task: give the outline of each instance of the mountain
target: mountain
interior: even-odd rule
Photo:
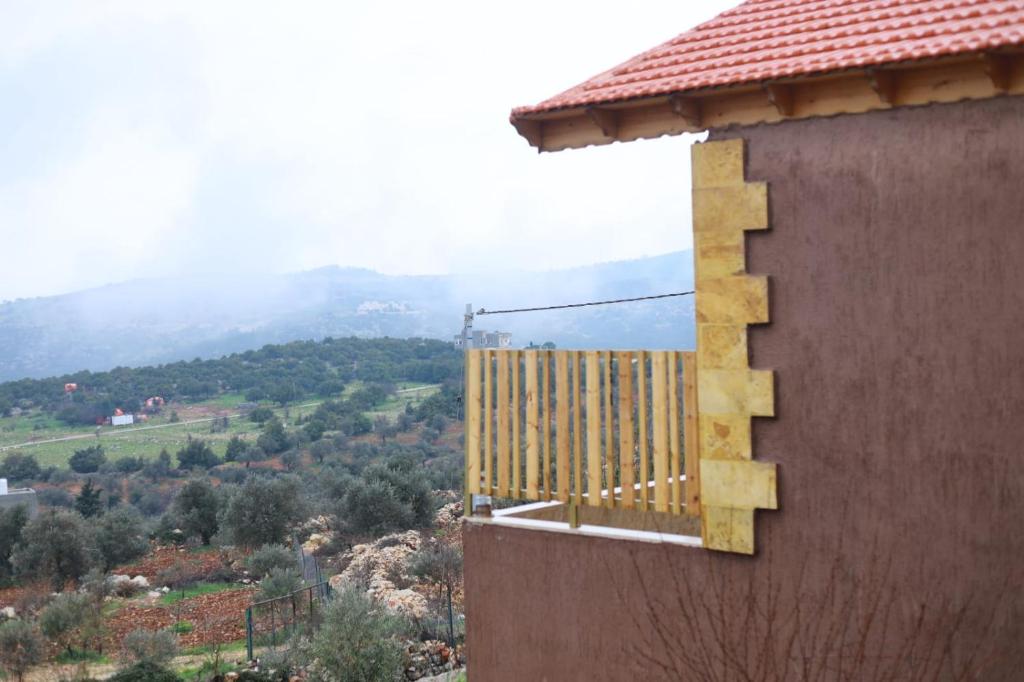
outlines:
[[[493,310],[624,298],[689,290],[693,287],[692,252],[688,251],[548,272],[511,271],[439,276],[390,276],[363,269],[331,267],[284,275],[222,276],[138,280],[57,296],[0,303],[0,380],[48,376],[85,369],[98,370],[220,355],[298,339],[318,339],[330,336],[451,338],[460,331],[465,303]],[[564,348],[688,348],[694,345],[693,297],[680,297],[653,301],[555,311],[476,317],[475,329],[511,331],[515,346],[551,341]]]

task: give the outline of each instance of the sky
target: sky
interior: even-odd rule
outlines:
[[[546,270],[669,252],[690,247],[689,135],[539,155],[507,123],[511,107],[540,101],[710,18],[735,2],[638,1],[630,4],[598,2],[245,2],[101,0],[70,2],[0,0],[0,240],[0,300],[50,295],[144,277],[177,277],[197,274],[290,272],[332,265],[364,267],[391,274],[483,273],[497,269]]]

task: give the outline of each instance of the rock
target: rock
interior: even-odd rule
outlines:
[[[164,592],[160,590],[154,590],[147,593],[147,597],[152,598],[159,598],[163,596]]]
[[[330,543],[332,538],[329,534],[316,532],[312,534],[302,546],[303,549],[308,553],[313,553],[322,547]]]
[[[143,589],[150,587],[150,583],[146,577],[141,575],[138,575],[131,578],[130,582],[138,588]]]
[[[107,582],[110,586],[115,587],[119,585],[127,583],[132,582],[132,580],[129,576],[125,575],[117,574],[112,574],[107,577]]]
[[[160,591],[166,594],[170,592],[170,588],[166,586],[165,586],[161,588],[160,587]]]
[[[330,579],[331,586],[337,590],[348,586],[366,590],[367,594],[385,605],[391,610],[415,620],[425,617],[427,610],[427,601],[421,594],[409,589],[399,589],[395,581],[407,584],[412,581],[408,573],[408,560],[420,547],[422,541],[419,533],[414,530],[385,536],[372,543],[355,546],[341,558],[349,563],[344,571]]]
[[[464,510],[464,502],[459,501],[446,504],[439,509],[435,515],[435,525],[442,529],[448,529],[459,524],[463,516]]]
[[[0,609],[0,617],[8,620],[16,618],[17,615],[16,610],[13,606],[8,606]]]

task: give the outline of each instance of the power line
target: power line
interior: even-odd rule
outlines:
[[[478,315],[487,315],[532,312],[593,306],[613,304],[660,299],[691,295],[695,293],[694,291],[686,291],[671,293],[631,298],[598,301],[548,306],[488,311],[482,308],[474,314]]]

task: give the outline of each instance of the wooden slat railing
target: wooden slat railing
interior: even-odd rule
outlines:
[[[698,515],[700,497],[697,448],[696,365],[692,351],[570,351],[478,349],[466,352],[466,493],[525,500],[556,500],[581,505]]]

